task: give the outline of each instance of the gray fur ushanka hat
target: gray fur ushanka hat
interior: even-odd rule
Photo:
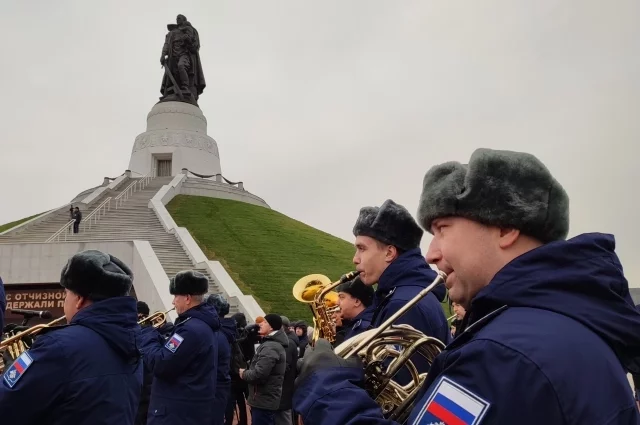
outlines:
[[[170,281],[169,291],[171,295],[203,295],[208,292],[209,279],[203,274],[193,270],[185,270],[177,273]]]
[[[419,247],[420,242],[423,235],[423,231],[405,207],[396,203],[389,198],[379,207],[362,207],[353,230],[354,236],[367,236],[387,244],[395,246],[405,251]]]
[[[132,287],[133,273],[121,260],[109,254],[96,250],[86,250],[73,255],[62,269],[60,281],[61,286],[93,301],[99,301],[109,298],[128,295]]]
[[[487,225],[514,228],[545,243],[566,239],[569,229],[569,199],[567,193],[542,162],[533,155],[526,153],[480,148],[473,153],[468,164],[464,165],[458,162],[448,162],[433,167],[425,174],[418,212],[418,221],[427,231],[431,232],[431,224],[435,219],[450,216],[464,217]]]

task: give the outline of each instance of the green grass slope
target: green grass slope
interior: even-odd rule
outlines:
[[[300,319],[310,320],[311,316],[309,306],[295,300],[292,295],[292,287],[299,278],[312,273],[321,273],[336,281],[344,273],[355,269],[352,261],[354,249],[352,244],[299,222],[273,210],[236,201],[201,197],[178,195],[166,207],[178,225],[187,228],[209,259],[220,261],[245,294],[252,294],[266,312],[274,312],[288,316],[291,320]]]
[[[179,227],[186,227],[209,259],[220,261],[244,293],[253,295],[265,311],[285,315],[292,320],[303,319],[310,321],[311,317],[309,306],[292,298],[292,287],[299,278],[312,273],[324,274],[334,281],[347,272],[355,269],[352,260],[355,251],[352,244],[270,209],[235,201],[203,197],[178,195],[166,207]]]
[[[0,225],[0,233],[1,233],[9,229],[29,220],[42,214],[42,213],[31,216],[12,222],[2,225]]]

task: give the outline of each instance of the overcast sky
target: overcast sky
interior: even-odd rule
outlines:
[[[4,31],[0,72],[1,197],[0,224],[65,204],[80,191],[100,184],[104,176],[117,176],[127,168],[135,136],[145,131],[146,115],[158,98],[162,72],[159,61],[167,24],[182,12],[199,31],[207,87],[199,102],[220,150],[223,174],[232,181],[243,180],[247,190],[264,198],[274,209],[352,242],[351,230],[360,207],[394,199],[415,214],[424,174],[432,165],[450,160],[467,161],[474,148],[483,147],[529,151],[543,160],[567,190],[571,199],[571,235],[595,231],[613,233],[631,286],[640,286],[638,203],[640,112],[640,2],[591,0],[375,1],[159,1],[0,1]]]

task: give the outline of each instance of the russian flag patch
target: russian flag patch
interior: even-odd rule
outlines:
[[[33,360],[28,352],[24,352],[18,357],[4,373],[4,380],[10,388],[13,388],[16,384],[33,362]]]
[[[174,333],[169,339],[165,345],[165,348],[174,353],[175,353],[183,341],[185,339],[179,335],[180,334]]]
[[[427,425],[434,424],[457,425],[476,425],[480,424],[490,405],[490,403],[448,378],[443,377],[440,381],[431,395],[423,406],[419,415],[413,423],[413,425]]]

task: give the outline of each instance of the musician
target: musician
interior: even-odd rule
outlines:
[[[203,302],[204,294],[208,291],[209,281],[205,275],[196,271],[189,270],[179,272],[170,280],[169,291],[174,297],[173,302],[178,316],[172,336],[166,341],[154,327],[147,327],[142,330],[142,350],[145,360],[154,374],[148,418],[148,425],[212,424],[214,419],[212,413],[214,402],[218,356],[218,343],[216,334],[220,326],[220,320],[214,307]]]
[[[231,378],[230,373],[232,357],[232,347],[238,337],[236,327],[235,319],[225,317],[229,312],[230,307],[228,302],[221,294],[210,294],[206,296],[205,301],[216,309],[221,323],[220,331],[216,333],[218,348],[218,354],[217,375],[213,413],[213,425],[223,425],[227,406],[227,401],[229,397],[231,389]]]
[[[31,348],[20,356],[5,372],[0,387],[0,416],[2,424],[114,424],[133,425],[138,405],[142,383],[142,362],[137,344],[140,332],[137,322],[136,300],[128,295],[132,285],[132,274],[129,268],[114,256],[93,249],[75,254],[62,269],[60,284],[65,289],[64,312],[68,325],[52,327],[41,331]]]
[[[413,298],[436,278],[436,273],[427,263],[419,247],[423,232],[406,208],[389,199],[379,207],[365,207],[361,209],[353,230],[356,250],[353,260],[360,279],[366,285],[371,286],[378,282],[371,307],[373,313],[370,326],[376,328]],[[434,337],[446,344],[450,339],[449,326],[439,299],[445,291],[444,285],[438,285],[439,294],[430,293],[398,320],[398,324],[407,324],[429,336]],[[423,357],[417,355],[411,358],[419,372],[428,372],[429,366]],[[402,384],[407,384],[410,380],[410,375],[407,369],[401,369],[396,376],[396,380]]]
[[[434,235],[428,251],[428,259],[449,275],[446,282],[450,298],[466,308],[465,329],[435,360],[421,394],[408,420],[408,424],[453,423],[494,424],[561,424],[565,425],[638,424],[640,419],[625,372],[639,372],[634,360],[640,352],[640,316],[633,304],[611,234],[589,233],[566,240],[569,228],[569,198],[561,185],[535,156],[524,153],[479,149],[473,153],[467,166],[454,161],[433,167],[425,176],[418,217],[422,226]],[[388,424],[375,404],[358,385],[363,377],[355,359],[339,360],[323,342],[303,363],[302,378],[294,397],[294,407],[301,412],[305,424]],[[346,367],[329,369],[338,361]]]
[[[373,302],[374,291],[372,287],[364,284],[358,275],[352,280],[339,285],[336,289],[339,296],[339,305],[343,318],[350,321],[350,325],[345,335],[346,340],[368,329],[370,325],[374,310],[369,308]]]

